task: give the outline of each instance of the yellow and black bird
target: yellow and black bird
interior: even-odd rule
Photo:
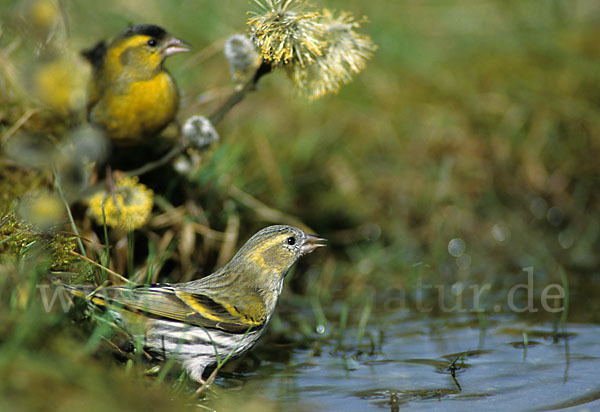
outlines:
[[[93,70],[88,93],[88,120],[103,130],[114,144],[133,144],[156,135],[175,119],[179,103],[179,94],[177,86],[173,78],[163,66],[163,62],[167,57],[190,50],[187,44],[171,35],[157,25],[142,24],[129,27],[122,31],[108,46],[103,40],[91,49],[82,52],[83,56],[92,64]]]

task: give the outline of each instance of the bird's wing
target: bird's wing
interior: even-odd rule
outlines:
[[[233,328],[241,332],[245,332],[249,328],[255,328],[262,327],[266,320],[266,310],[264,302],[258,295],[247,294],[232,301],[230,297],[224,297],[220,300],[204,294],[198,294],[177,290],[174,292],[180,300],[197,313],[190,316],[192,322],[208,319],[216,323],[215,327],[223,328],[230,330]]]
[[[253,317],[244,315],[233,305],[219,302],[205,295],[185,292],[168,285],[146,286],[133,288],[121,287],[102,288],[96,291],[89,287],[71,287],[70,292],[77,296],[85,298],[94,305],[117,310],[141,313],[149,317],[182,322],[187,324],[220,329],[234,333],[244,333],[249,330],[262,327],[265,319],[257,316]],[[262,300],[257,296],[253,298],[245,297],[244,301],[254,301],[253,306],[264,307]]]

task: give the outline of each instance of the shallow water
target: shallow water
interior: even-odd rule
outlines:
[[[328,410],[332,411],[397,410],[436,410],[453,411],[476,410],[600,410],[600,326],[587,324],[566,324],[563,330],[555,331],[552,324],[533,325],[507,317],[497,316],[482,330],[475,317],[463,317],[436,319],[411,318],[385,319],[386,329],[382,337],[378,337],[371,353],[357,352],[350,343],[339,346],[337,341],[323,341],[319,350],[311,349],[295,350],[289,362],[263,361],[257,371],[243,379],[244,392],[259,393],[272,400],[284,410]],[[228,378],[222,378],[221,383],[225,385]],[[354,331],[349,330],[346,336],[351,336]]]

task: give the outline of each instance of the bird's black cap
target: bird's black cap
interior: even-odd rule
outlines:
[[[158,40],[161,40],[167,37],[168,33],[162,28],[158,26],[149,24],[141,24],[128,27],[121,33],[121,36],[126,37],[130,37],[136,35],[144,35],[152,37]]]

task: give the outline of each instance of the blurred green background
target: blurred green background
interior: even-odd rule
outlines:
[[[270,74],[218,127],[222,142],[206,156],[195,178],[193,200],[203,211],[204,224],[223,232],[232,213],[240,218],[238,245],[271,220],[231,193],[234,186],[269,207],[295,217],[329,240],[330,247],[303,260],[289,281],[265,346],[299,329],[303,344],[310,344],[311,330],[325,321],[337,328],[341,312],[349,323],[369,329],[376,316],[402,297],[402,307],[414,311],[418,293],[437,303],[437,290],[417,290],[417,278],[424,284],[466,287],[472,284],[493,285],[479,303],[491,317],[494,304],[505,303],[508,289],[527,280],[523,268],[534,267],[536,303],[543,288],[552,283],[569,285],[569,322],[599,323],[600,263],[600,205],[598,196],[600,156],[600,4],[594,0],[411,0],[390,2],[322,0],[317,7],[350,11],[357,17],[367,16],[360,31],[371,36],[378,48],[366,69],[336,95],[329,95],[312,103],[297,97],[284,73]],[[209,115],[233,89],[221,47],[228,35],[245,31],[246,12],[257,7],[245,1],[63,1],[69,24],[69,45],[77,51],[112,36],[131,23],[155,23],[193,45],[194,54],[170,59],[167,64],[184,96],[180,119],[196,114]],[[12,339],[54,355],[55,348],[39,341],[45,332],[62,337],[64,325],[60,321],[42,320],[20,309],[11,290],[2,292],[3,329],[0,344],[9,345]],[[191,266],[206,275],[214,269],[218,247],[198,235],[197,244],[203,251]],[[120,370],[96,383],[79,382],[78,388],[99,398],[122,379]],[[14,123],[16,115],[0,102],[0,129],[4,134]],[[12,374],[15,360],[3,355],[0,364],[3,374]],[[540,322],[557,317],[542,311],[522,314]],[[175,269],[160,274],[166,280],[178,280],[184,275]],[[8,17],[15,3],[1,0],[2,17]],[[3,392],[14,394],[19,382],[2,387]],[[23,377],[23,387],[46,385]],[[3,31],[3,52],[12,42]],[[59,348],[61,359],[74,361]],[[8,289],[16,281],[2,279]],[[72,382],[74,377],[51,377]]]

